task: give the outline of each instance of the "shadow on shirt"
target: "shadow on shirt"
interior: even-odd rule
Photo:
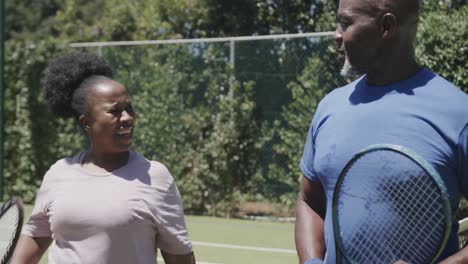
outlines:
[[[351,94],[349,98],[350,101],[353,105],[369,103],[380,99],[388,94],[395,93],[403,93],[409,95],[414,95],[414,89],[423,87],[431,80],[437,75],[427,70],[423,69],[418,73],[410,78],[390,85],[378,86],[372,86],[367,84],[367,81],[365,76],[359,79],[356,84],[354,90]]]

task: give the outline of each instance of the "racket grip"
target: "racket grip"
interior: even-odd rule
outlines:
[[[323,260],[316,258],[311,258],[304,262],[304,264],[322,264],[324,263]]]

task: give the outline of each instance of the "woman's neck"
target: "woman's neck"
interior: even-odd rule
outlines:
[[[100,152],[90,149],[86,154],[82,162],[82,167],[92,171],[100,173],[105,172],[111,172],[116,170],[124,166],[128,163],[130,153],[129,151],[113,153],[105,152]]]

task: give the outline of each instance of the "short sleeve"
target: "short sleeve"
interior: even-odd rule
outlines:
[[[313,168],[314,166],[315,147],[314,132],[314,126],[315,120],[318,116],[314,116],[314,118],[311,123],[304,148],[302,157],[300,163],[300,168],[304,176],[310,180],[314,181],[318,181],[319,179],[317,175],[315,173]]]
[[[180,255],[187,254],[192,252],[192,245],[189,237],[184,218],[184,214],[182,202],[179,192],[173,179],[168,170],[164,166],[163,169],[164,178],[166,178],[165,183],[158,187],[159,196],[156,208],[155,215],[157,232],[156,237],[156,246],[162,250],[171,254]]]
[[[458,177],[461,184],[461,193],[462,193],[464,197],[468,199],[468,124],[466,124],[464,128],[460,134],[458,142],[458,155],[459,159],[458,164],[459,164],[458,173]]]
[[[49,220],[49,216],[47,215],[48,205],[50,200],[50,196],[49,187],[45,177],[38,192],[36,196],[35,203],[32,212],[28,221],[22,228],[22,234],[32,237],[50,237],[52,234]]]

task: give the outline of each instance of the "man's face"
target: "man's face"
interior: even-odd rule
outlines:
[[[378,64],[378,56],[380,53],[380,29],[378,25],[378,11],[373,5],[372,1],[366,0],[341,0],[339,5],[338,14],[338,26],[335,33],[335,38],[338,48],[339,57],[343,64],[341,74],[348,77],[354,73],[362,74],[372,72]]]

